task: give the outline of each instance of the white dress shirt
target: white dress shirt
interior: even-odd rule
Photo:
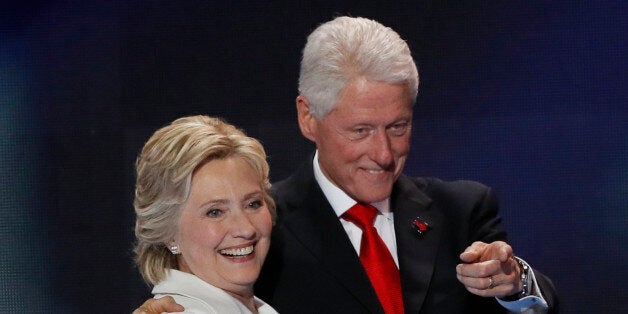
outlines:
[[[350,222],[340,218],[348,210],[357,203],[339,188],[330,181],[323,173],[318,163],[318,150],[315,155],[313,166],[315,178],[336,214],[339,218],[352,244],[359,256],[362,233],[362,229]],[[398,268],[399,266],[397,253],[396,238],[394,228],[393,214],[390,208],[389,198],[381,202],[370,204],[378,209],[378,213],[375,219],[374,226],[382,239],[388,248]]]

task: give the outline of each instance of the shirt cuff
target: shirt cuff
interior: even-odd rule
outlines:
[[[531,287],[530,294],[521,298],[517,300],[511,301],[506,301],[496,298],[496,299],[500,304],[502,306],[508,310],[515,313],[544,313],[548,310],[548,305],[542,294],[535,277],[533,269],[529,265],[528,263],[520,259],[524,264],[528,266],[529,271],[528,275],[530,278],[531,283]]]

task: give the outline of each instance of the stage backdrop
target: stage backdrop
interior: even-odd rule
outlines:
[[[628,313],[628,232],[628,177],[627,8],[626,1],[384,1],[368,4],[364,1],[96,1],[27,1],[0,5],[0,235],[0,309],[13,313],[128,313],[151,295],[132,264],[134,159],[151,132],[183,115],[206,114],[223,117],[261,140],[268,150],[273,180],[285,178],[314,148],[299,135],[294,107],[300,52],[310,31],[320,23],[343,14],[373,18],[397,30],[412,48],[422,78],[415,113],[412,148],[406,170],[409,175],[478,180],[492,186],[500,196],[502,212],[515,252],[552,278],[560,294],[564,313]]]

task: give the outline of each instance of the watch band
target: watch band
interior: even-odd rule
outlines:
[[[520,270],[521,271],[520,275],[520,279],[523,285],[523,290],[519,293],[518,297],[521,298],[530,295],[530,289],[532,285],[531,279],[529,275],[530,270],[530,266],[525,261],[520,258],[516,256],[514,256],[515,261],[519,264]]]

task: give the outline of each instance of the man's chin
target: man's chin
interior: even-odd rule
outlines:
[[[391,193],[391,189],[369,189],[364,191],[355,197],[356,201],[363,203],[367,203],[369,204],[383,201],[390,197]]]

